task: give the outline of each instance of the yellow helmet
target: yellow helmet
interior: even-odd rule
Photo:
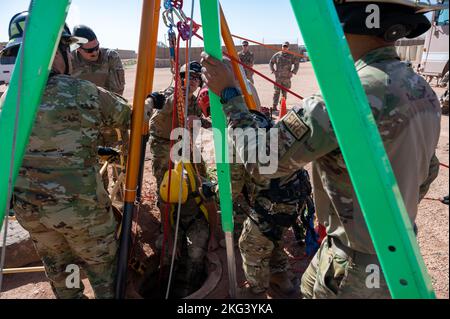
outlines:
[[[182,162],[175,163],[175,168],[171,170],[170,187],[170,194],[168,194],[169,186],[169,171],[166,172],[160,187],[160,195],[163,201],[170,203],[174,203],[174,204],[179,202],[180,180],[182,187],[181,191],[182,193],[181,200],[181,204],[184,204],[187,200],[189,192],[187,178],[188,178],[185,173],[182,181],[181,181],[182,177]]]

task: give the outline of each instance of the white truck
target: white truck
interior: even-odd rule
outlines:
[[[5,49],[0,52],[0,85],[9,83],[14,67],[16,59],[17,52],[13,52],[18,50],[9,50]]]

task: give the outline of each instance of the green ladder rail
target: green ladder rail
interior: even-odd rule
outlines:
[[[58,42],[69,8],[70,0],[32,0],[26,26],[24,41],[20,48],[10,84],[3,102],[0,106],[0,148],[1,152],[0,161],[0,229],[4,219],[6,206],[10,198],[9,185],[14,186],[23,158],[40,102],[48,77]],[[16,110],[18,106],[20,111],[16,120]],[[20,57],[23,52],[23,67]],[[14,158],[14,162],[11,166],[11,158]],[[20,106],[16,105],[20,98]],[[13,144],[15,134],[15,146]]]
[[[387,155],[364,91],[356,71],[353,60],[332,0],[290,0],[311,60],[318,82],[348,170],[386,280],[393,298],[435,298],[431,282],[417,244],[413,229]]]
[[[226,246],[228,261],[228,267],[230,291],[230,297],[236,298],[236,276],[233,237],[233,210],[231,188],[231,183],[227,135],[227,125],[225,116],[223,112],[219,97],[210,90],[209,91],[211,109],[211,113],[215,151],[220,203],[222,228],[225,233]],[[214,58],[222,60],[222,50],[220,36],[220,26],[219,3],[217,0],[200,0],[201,15],[203,27],[205,51]]]

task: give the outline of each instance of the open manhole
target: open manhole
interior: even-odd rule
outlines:
[[[169,292],[169,299],[179,299],[183,298],[192,299],[200,299],[204,298],[214,290],[221,279],[222,273],[222,265],[220,259],[215,252],[209,252],[206,257],[203,269],[199,272],[194,281],[188,282],[186,275],[187,271],[186,266],[183,262],[176,263],[173,273],[171,286]],[[157,270],[147,273],[141,283],[138,292],[144,299],[165,299],[168,285],[170,266],[166,266],[161,272],[159,268]]]

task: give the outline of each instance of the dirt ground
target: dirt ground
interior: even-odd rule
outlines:
[[[449,173],[447,168],[441,167],[439,176],[432,185],[426,199],[420,203],[417,224],[419,229],[418,242],[435,290],[438,298],[449,298],[449,208],[438,201],[433,200],[449,194]],[[154,204],[155,192],[155,182],[151,172],[151,162],[147,160],[145,170],[143,192],[143,202],[137,218],[139,226],[135,224],[133,229],[138,236],[138,242],[134,248],[138,259],[145,257],[154,256],[154,243],[156,231],[158,227],[159,214]],[[50,286],[43,273],[6,275],[4,280],[3,291],[0,295],[0,299],[31,298],[54,298]],[[293,78],[292,89],[304,97],[318,91],[317,83],[310,63],[301,63],[298,75]],[[308,263],[309,258],[305,257],[303,249],[292,243],[292,233],[288,233],[285,239],[286,247],[294,273],[300,278]],[[437,156],[441,162],[448,165],[449,161],[449,123],[448,116],[443,116],[442,121],[441,136],[437,151]],[[226,264],[223,249],[217,249],[217,255],[223,264],[222,275],[217,288],[212,293],[204,294],[208,298],[225,298],[227,294],[226,275]],[[270,106],[272,102],[273,86],[255,75],[255,84],[263,106]],[[154,89],[159,90],[170,86],[170,69],[155,69]],[[131,103],[133,96],[133,90],[135,79],[135,66],[126,66],[126,87],[124,95]],[[298,298],[298,292],[290,296],[281,296],[271,291],[268,298]],[[255,69],[270,76],[268,65],[257,65]],[[130,281],[140,283],[141,277],[130,271]],[[288,96],[288,108],[299,101],[296,97]],[[243,271],[238,271],[238,285],[244,284]],[[88,287],[86,293],[89,297],[93,296],[87,280],[83,279],[84,284]],[[133,297],[133,287],[129,288],[129,297]],[[443,89],[435,88],[438,94],[443,93]],[[150,259],[146,261],[150,264],[157,261]],[[237,264],[241,263],[238,255]],[[5,88],[0,86],[0,92]]]

